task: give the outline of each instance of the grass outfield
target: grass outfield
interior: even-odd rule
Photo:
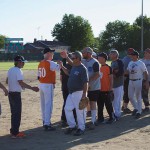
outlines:
[[[39,62],[27,62],[29,63],[25,63],[25,65],[23,69],[24,70],[36,70],[38,66]],[[13,62],[12,62],[0,62],[0,70],[7,70],[15,65],[14,64]],[[110,65],[111,61],[106,62]]]
[[[36,70],[38,66],[38,63],[40,62],[27,62],[29,63],[25,63],[25,65],[23,69],[24,70]],[[7,70],[12,67],[14,66],[14,62],[0,62],[0,70]]]

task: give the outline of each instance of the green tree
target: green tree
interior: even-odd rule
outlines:
[[[129,34],[130,24],[124,21],[122,21],[116,20],[118,21],[110,22],[106,25],[106,30],[102,32],[99,36],[99,38],[101,42],[101,47],[103,51],[108,50],[114,48],[120,51],[127,49],[128,45],[127,44],[127,39],[130,33]]]
[[[4,48],[4,42],[6,37],[4,35],[0,35],[0,49],[3,48]]]
[[[54,27],[52,32],[52,36],[58,40],[58,41],[63,42],[71,46],[71,51],[80,50],[87,46],[89,46],[93,45],[94,41],[94,38],[92,28],[88,21],[84,19],[80,16],[75,16],[72,14],[68,14],[70,15],[65,14],[62,19],[61,23],[57,23]]]
[[[149,43],[150,35],[150,18],[146,17],[148,16],[143,16],[143,28],[144,26],[143,30],[144,28],[143,33],[143,45],[144,49],[145,49],[149,47],[150,47],[150,41]],[[141,17],[140,15],[137,19],[136,17],[135,23],[134,21],[133,26],[137,26],[135,27],[139,28],[137,33],[138,35],[137,36],[139,40],[137,41],[139,42],[138,47],[137,49],[140,50],[141,48],[141,44],[140,46],[141,40]]]

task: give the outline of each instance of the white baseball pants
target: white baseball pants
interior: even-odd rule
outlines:
[[[121,103],[123,96],[123,86],[119,86],[121,87],[113,88],[114,95],[114,99],[112,103],[113,104],[114,112],[115,116],[117,117],[121,117]]]
[[[133,105],[134,109],[135,109],[139,110],[136,112],[141,114],[142,110],[142,99],[141,95],[142,87],[142,80],[138,80],[134,81],[130,80],[129,82],[128,91],[128,95],[132,105]]]
[[[73,110],[75,107],[76,111],[78,124],[78,128],[82,130],[85,130],[86,113],[85,109],[81,110],[79,110],[79,103],[82,97],[83,91],[77,91],[73,93],[68,95],[66,102],[65,108],[65,112],[67,120],[67,122],[69,126],[69,128],[73,128],[77,125],[76,124],[73,114]]]
[[[52,112],[53,106],[53,95],[54,91],[53,88],[54,90],[54,85],[52,84],[46,84],[42,83],[39,85],[40,93],[41,103],[41,107],[42,117],[44,125],[48,125],[52,123],[50,121],[51,119]]]

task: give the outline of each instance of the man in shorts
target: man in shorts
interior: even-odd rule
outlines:
[[[91,117],[91,123],[89,127],[89,129],[94,129],[97,124],[96,119],[96,113],[97,115],[96,108],[96,102],[97,102],[99,98],[100,86],[100,67],[99,63],[97,59],[93,58],[92,53],[93,55],[93,50],[89,47],[87,47],[82,50],[83,58],[82,62],[85,66],[87,68],[89,77],[89,81],[88,96],[90,101]]]

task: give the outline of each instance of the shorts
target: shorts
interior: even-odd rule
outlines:
[[[88,96],[90,101],[94,101],[97,102],[99,98],[99,96],[100,90],[96,90],[94,91],[88,91]]]

